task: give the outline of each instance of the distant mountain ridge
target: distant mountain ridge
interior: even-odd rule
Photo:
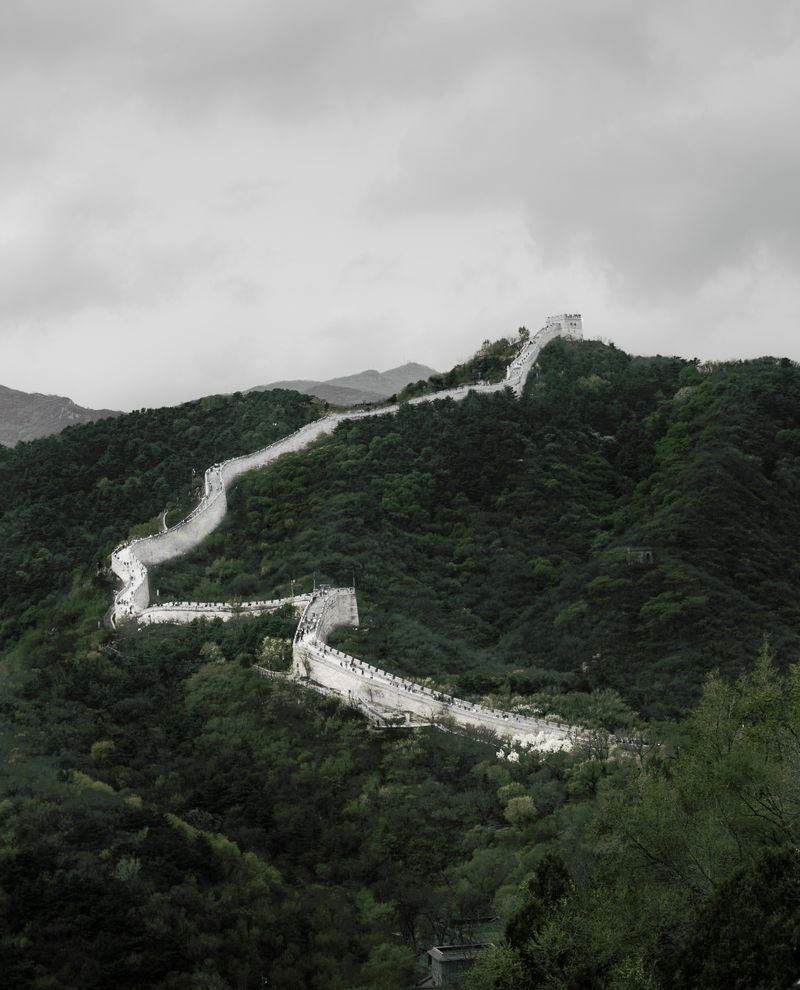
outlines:
[[[82,408],[69,397],[27,392],[0,385],[0,446],[13,447],[18,443],[56,434],[69,426],[122,415],[118,410]],[[324,381],[306,380],[279,381],[247,389],[252,392],[283,388],[314,396],[333,405],[342,406],[381,402],[412,383],[436,374],[435,370],[418,363],[411,362],[383,372],[373,369]]]
[[[334,405],[348,406],[363,403],[373,403],[385,400],[409,384],[421,380],[425,380],[437,372],[434,369],[412,361],[401,366],[381,372],[372,368],[356,374],[332,378],[324,381],[304,380],[286,380],[253,387],[247,391],[263,391],[281,388],[289,389],[317,397]]]
[[[122,415],[119,411],[103,409],[98,410],[81,407],[68,397],[25,392],[0,385],[0,445],[11,447],[22,441],[27,441],[59,433],[68,426],[90,422],[100,419]]]

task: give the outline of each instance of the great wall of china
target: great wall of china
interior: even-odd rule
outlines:
[[[489,729],[509,741],[542,750],[570,748],[579,734],[573,728],[548,720],[520,717],[442,694],[366,664],[327,646],[327,636],[335,627],[359,623],[354,589],[317,589],[314,594],[274,600],[244,602],[235,606],[227,603],[170,602],[151,607],[148,568],[186,554],[199,545],[223,520],[227,511],[226,492],[241,475],[264,467],[286,453],[301,451],[348,420],[395,414],[401,406],[397,404],[373,409],[333,413],[256,452],[213,465],[204,472],[204,492],[197,506],[180,523],[156,534],[118,546],[111,555],[112,570],[122,580],[122,588],[115,593],[110,615],[112,625],[134,618],[142,624],[191,621],[201,617],[227,620],[242,615],[258,615],[290,603],[303,612],[293,644],[292,676],[315,689],[338,697],[361,708],[376,724],[388,724],[396,713],[408,724],[450,724],[461,727]],[[503,382],[481,383],[430,393],[408,401],[415,404],[449,398],[459,402],[472,391],[484,394],[510,388],[518,397],[542,348],[556,337],[582,338],[582,326],[580,314],[564,314],[548,318],[545,326],[526,341],[508,368]]]
[[[512,744],[519,744],[542,751],[569,748],[581,734],[572,727],[549,720],[520,716],[460,699],[380,669],[327,645],[328,634],[337,627],[359,625],[355,590],[351,588],[321,588],[312,598],[303,613],[293,642],[293,676],[326,693],[335,695],[362,709],[373,722],[382,725],[457,725],[463,728],[489,729]]]

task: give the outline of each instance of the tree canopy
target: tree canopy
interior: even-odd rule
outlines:
[[[631,741],[618,746],[602,732],[574,752],[543,755],[499,746],[497,739],[435,731],[373,730],[357,712],[280,677],[298,616],[289,608],[258,618],[110,630],[102,622],[113,592],[106,554],[122,539],[190,509],[207,464],[263,445],[319,415],[320,405],[284,391],[220,397],[95,423],[0,453],[0,965],[4,986],[48,990],[143,988],[227,990],[269,987],[372,990],[413,985],[430,944],[492,942],[466,981],[473,990],[592,987],[613,989],[787,987],[798,975],[798,759],[800,676],[797,669],[800,496],[800,371],[789,362],[767,359],[701,368],[680,358],[635,358],[599,343],[554,342],[543,351],[521,401],[506,392],[402,408],[398,415],[348,422],[320,444],[242,480],[231,493],[229,519],[197,552],[155,573],[162,595],[233,600],[356,580],[362,626],[338,640],[364,659],[480,698],[621,731]],[[486,347],[460,381],[489,376],[502,344]]]

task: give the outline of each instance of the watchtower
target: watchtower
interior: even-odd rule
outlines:
[[[575,339],[582,339],[583,337],[581,313],[565,313],[553,316],[549,316],[546,321],[546,327],[559,328],[562,335],[571,337]]]

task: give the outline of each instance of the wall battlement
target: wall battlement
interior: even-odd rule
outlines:
[[[565,313],[548,317],[546,321],[546,327],[559,327],[563,335],[578,339],[582,339],[583,334],[582,329],[582,316],[578,313]]]
[[[242,602],[237,604],[221,602],[163,602],[156,606],[149,607],[137,614],[137,620],[142,624],[177,623],[187,623],[201,618],[210,619],[218,618],[225,621],[246,616],[256,616],[277,610],[286,605],[291,605],[298,609],[303,610],[311,599],[311,595],[304,594],[278,599]]]

